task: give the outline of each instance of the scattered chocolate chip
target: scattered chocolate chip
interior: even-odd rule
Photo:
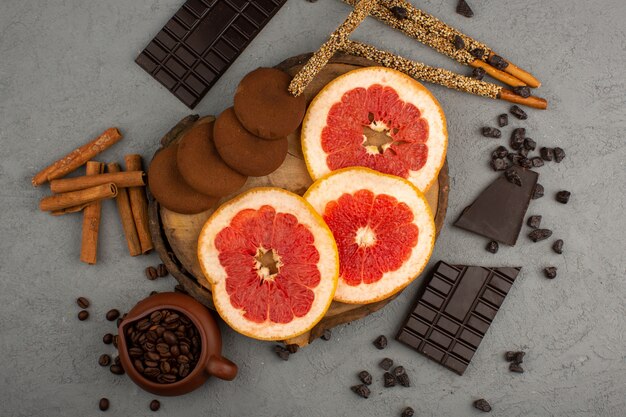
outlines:
[[[525,355],[525,352],[521,351],[507,351],[505,354],[505,359],[509,362],[513,362],[517,364],[519,364],[523,363],[523,359]]]
[[[526,130],[525,128],[517,128],[512,131],[512,132],[510,140],[510,147],[515,150],[520,150],[523,146],[525,138]]]
[[[414,415],[414,411],[411,407],[407,407],[402,410],[401,417],[413,417]]]
[[[372,376],[369,372],[364,370],[365,371],[361,371],[358,375],[359,379],[366,385],[371,385],[372,381]]]
[[[494,254],[498,252],[499,248],[499,246],[498,242],[494,241],[490,241],[487,245],[486,247],[487,251],[488,251]]]
[[[389,372],[385,372],[383,376],[384,382],[384,387],[389,388],[387,387],[392,387],[396,385],[396,379],[394,375]]]
[[[298,352],[299,348],[300,347],[296,344],[289,344],[285,346],[285,348],[290,354],[294,354]]]
[[[326,329],[321,336],[321,339],[325,341],[329,341],[331,339],[332,335],[332,333],[330,329]]]
[[[532,162],[530,159],[523,157],[519,160],[519,166],[520,166],[527,169],[532,167]]]
[[[158,411],[160,408],[160,403],[159,401],[155,399],[156,400],[152,400],[149,405],[150,410],[156,412],[154,411]]]
[[[408,15],[406,8],[399,6],[395,6],[390,9],[390,10],[396,19],[401,20],[407,19]]]
[[[565,157],[565,153],[563,149],[559,147],[555,147],[553,150],[554,154],[555,162],[560,163]]]
[[[362,384],[351,386],[351,390],[361,397],[364,398],[368,398],[371,393],[369,389],[366,385]]]
[[[470,51],[470,54],[474,57],[478,59],[482,59],[485,53],[484,49],[480,48],[475,48]]]
[[[544,269],[544,273],[547,278],[552,279],[556,277],[557,275],[557,268],[555,267],[547,267],[545,268]]]
[[[536,242],[544,240],[548,238],[552,235],[552,231],[548,229],[536,229],[529,233],[529,238],[534,242]]]
[[[552,247],[553,251],[558,254],[562,254],[564,242],[562,239],[558,239],[553,243]]]
[[[110,333],[108,333],[103,336],[103,343],[106,344],[110,344],[113,342],[114,336]]]
[[[525,158],[528,156],[529,150],[523,147],[518,150],[518,154]]]
[[[520,120],[525,120],[529,117],[528,116],[519,106],[515,105],[512,105],[510,109],[510,113]]]
[[[487,61],[490,65],[496,68],[496,69],[503,70],[508,67],[509,63],[501,57],[498,55],[493,54],[489,57]]]
[[[483,412],[490,412],[492,409],[489,403],[484,399],[478,399],[480,400],[476,400],[473,404],[475,408]]]
[[[384,358],[379,364],[380,367],[386,371],[388,371],[393,365],[393,360],[389,358]]]
[[[150,280],[155,280],[157,277],[158,279],[158,273],[157,269],[151,266],[150,266],[145,269],[145,274],[147,279]]]
[[[568,191],[562,190],[564,191],[559,191],[556,195],[556,201],[563,204],[567,204],[571,195],[572,194]]]
[[[378,349],[380,350],[385,349],[388,343],[387,339],[384,335],[380,335],[373,341],[373,345]]]
[[[528,218],[527,223],[528,226],[534,229],[538,229],[539,228],[541,223],[542,217],[541,215],[533,215]]]
[[[77,316],[80,321],[84,321],[88,319],[89,315],[89,312],[86,310],[81,310],[78,314]]]
[[[508,115],[506,114],[500,114],[498,117],[498,123],[499,127],[504,127],[508,125]]]
[[[524,148],[531,151],[536,149],[536,143],[533,139],[529,138],[525,138],[523,144]]]
[[[513,87],[512,89],[514,93],[524,98],[526,98],[530,97],[531,93],[530,88],[527,86],[520,86],[516,87]]]
[[[546,161],[552,161],[554,158],[554,151],[552,148],[542,147],[540,150],[540,154],[542,159]]]
[[[109,409],[110,403],[108,399],[106,398],[101,398],[99,401],[99,408],[101,411],[105,411]]]
[[[544,188],[541,184],[537,183],[533,191],[533,193],[531,198],[534,200],[534,199],[538,199],[544,196]]]
[[[507,180],[511,183],[516,185],[520,187],[522,186],[522,182],[521,178],[515,169],[511,168],[507,170],[506,170],[504,174]]]
[[[530,159],[533,167],[540,167],[544,165],[544,162],[542,158],[538,157],[534,157]]]
[[[507,156],[508,159],[515,165],[520,165],[520,161],[523,159],[524,159],[521,155],[513,153],[509,153]]]
[[[493,159],[490,163],[491,166],[494,171],[503,171],[509,168],[509,164],[506,159],[502,158],[495,158],[497,159]]]
[[[465,47],[465,43],[463,39],[458,35],[454,35],[453,42],[454,47],[457,49],[462,49]]]
[[[523,373],[524,371],[522,367],[518,364],[514,362],[511,362],[509,366],[509,370],[512,372],[519,373]]]
[[[394,368],[393,373],[396,377],[405,373],[407,373],[406,372],[403,366],[398,366]]]
[[[76,301],[77,305],[82,309],[85,309],[89,307],[90,303],[88,299],[84,297],[79,297]]]
[[[499,146],[497,149],[492,152],[492,159],[501,158],[506,158],[509,153],[507,149],[503,146]]]
[[[120,318],[120,312],[116,309],[110,309],[106,314],[106,319],[109,321],[115,321],[119,316]]]
[[[461,15],[465,17],[469,18],[473,17],[474,14],[468,3],[464,0],[459,0],[459,1],[456,8],[456,12]]]
[[[484,137],[493,138],[500,138],[501,136],[501,132],[499,129],[495,128],[487,127],[483,127],[482,130],[482,134]]]
[[[99,358],[98,362],[100,366],[109,366],[111,362],[111,358],[110,355],[106,354],[102,354]]]
[[[408,375],[409,374],[404,373],[402,374],[401,374],[396,377],[398,382],[403,386],[406,387],[410,387],[410,379]]]
[[[283,361],[288,361],[290,353],[286,348],[281,345],[275,345],[274,347],[274,351],[280,359],[285,360]]]
[[[486,71],[482,68],[481,68],[477,67],[479,68],[474,68],[472,71],[471,77],[477,80],[482,80],[486,74]]]

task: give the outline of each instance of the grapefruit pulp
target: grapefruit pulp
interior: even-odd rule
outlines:
[[[368,67],[351,71],[333,80],[322,89],[310,104],[302,125],[302,145],[306,163],[311,176],[315,180],[335,170],[348,167],[361,166],[407,179],[424,192],[434,183],[445,160],[447,145],[447,131],[444,113],[437,101],[424,86],[412,78],[396,70],[380,67]]]
[[[207,221],[199,235],[198,246],[198,257],[203,271],[212,288],[214,304],[221,317],[235,330],[250,337],[265,340],[285,340],[299,335],[311,329],[324,316],[330,305],[336,288],[339,267],[337,249],[331,232],[322,219],[302,197],[279,188],[254,188],[222,205]]]
[[[318,180],[311,186],[304,196],[325,220],[333,234],[338,248],[340,265],[339,281],[334,300],[346,303],[365,304],[388,298],[412,282],[421,272],[429,260],[435,241],[436,230],[430,208],[422,193],[408,181],[398,177],[380,173],[366,168],[346,168],[334,172]]]

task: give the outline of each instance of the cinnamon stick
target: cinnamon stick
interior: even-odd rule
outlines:
[[[128,192],[125,188],[119,188],[116,200],[118,210],[128,248],[131,256],[136,256],[142,254],[141,246],[132,213]],[[116,163],[107,163],[107,169],[109,173],[123,173],[121,170],[120,165]]]
[[[149,229],[148,208],[146,193],[144,187],[130,187],[128,190],[132,214],[139,239],[142,253],[149,253],[153,248],[153,244]],[[142,159],[141,155],[135,154],[125,155],[125,163],[127,171],[142,171]]]
[[[115,172],[111,172],[98,175],[89,175],[72,178],[62,179],[58,179],[50,181],[50,190],[55,193],[69,192],[91,187],[107,183],[115,183],[118,189],[123,188],[139,186],[145,186],[145,173],[141,171]]]
[[[50,211],[50,214],[54,216],[60,216],[62,215],[74,213],[82,211],[86,206],[90,204],[91,203],[84,203],[82,204],[62,209]]]
[[[65,156],[39,172],[32,179],[33,186],[38,186],[53,179],[60,178],[75,170],[97,155],[122,139],[122,135],[117,128],[109,128],[97,138],[86,144],[74,150]]]
[[[117,194],[117,188],[114,183],[109,183],[77,191],[53,195],[40,200],[39,208],[43,211],[56,211],[108,198],[114,198]]]
[[[96,264],[98,241],[99,229],[101,214],[101,201],[99,200],[91,203],[83,209],[83,214],[80,261],[91,264]],[[86,165],[86,176],[96,176],[100,174],[104,171],[104,163],[93,161],[88,161]]]

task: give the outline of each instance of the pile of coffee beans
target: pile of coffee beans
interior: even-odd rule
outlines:
[[[154,382],[165,384],[174,383],[187,377],[194,369],[200,356],[201,348],[200,336],[197,329],[191,320],[183,314],[175,310],[164,309],[155,311],[149,315],[127,326],[124,331],[128,347],[128,353],[135,369],[146,378]]]

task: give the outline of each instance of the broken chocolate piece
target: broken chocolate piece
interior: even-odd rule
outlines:
[[[456,8],[456,12],[461,15],[466,17],[469,18],[473,17],[474,14],[468,3],[464,0],[459,0]]]
[[[534,216],[530,216],[527,221],[527,225],[532,228],[537,229],[539,228],[541,223],[542,217],[541,215],[532,215]]]
[[[380,367],[386,371],[388,371],[393,365],[393,360],[389,358],[384,358],[379,364]]]
[[[509,370],[512,372],[518,373],[522,373],[524,372],[523,368],[517,363],[513,362],[509,364]]]
[[[358,376],[361,381],[366,385],[371,385],[372,381],[372,376],[369,372],[364,370],[365,371],[361,371]]]
[[[544,188],[541,184],[537,183],[534,188],[532,195],[532,198],[533,200],[538,199],[544,196]]]
[[[526,130],[525,128],[517,128],[512,131],[510,142],[510,145],[512,149],[516,150],[520,150],[523,146],[525,138]]]
[[[380,350],[385,349],[388,343],[387,339],[384,335],[380,335],[373,341],[373,345],[378,349]]]
[[[520,167],[528,169],[532,167],[532,162],[530,159],[523,157],[518,161],[518,163]]]
[[[453,39],[453,44],[456,49],[462,49],[465,47],[465,43],[463,39],[458,35],[455,35]]]
[[[407,407],[405,408],[404,408],[401,414],[401,417],[414,417],[414,411],[411,407]]]
[[[398,382],[403,386],[406,387],[410,387],[410,380],[409,376],[405,373],[401,374],[396,377]]]
[[[490,412],[492,409],[489,403],[484,399],[479,399],[474,402],[474,407],[479,410],[483,412]]]
[[[528,116],[519,106],[515,105],[512,105],[510,109],[510,113],[520,120],[525,120],[529,117]]]
[[[519,149],[518,154],[525,158],[528,156],[529,150],[524,147],[523,147]]]
[[[523,362],[523,357],[525,356],[525,352],[521,351],[507,351],[505,354],[505,359],[509,362],[514,362],[519,364]]]
[[[530,150],[535,150],[536,146],[536,143],[533,139],[529,138],[525,138],[524,141],[523,145],[525,149]]]
[[[486,247],[487,251],[488,251],[494,254],[498,252],[499,248],[499,246],[497,242],[495,241],[490,241],[487,245]]]
[[[533,167],[540,167],[544,165],[544,162],[542,158],[538,157],[534,157],[530,159],[531,162]]]
[[[571,195],[572,194],[568,191],[562,190],[564,191],[561,191],[557,192],[556,197],[556,201],[563,204],[567,204]]]
[[[396,19],[401,20],[407,19],[408,16],[407,9],[403,7],[399,6],[395,6],[390,9],[390,10]]]
[[[508,125],[508,115],[506,114],[500,114],[498,117],[498,123],[499,127],[504,127]]]
[[[513,87],[512,89],[514,93],[524,98],[526,98],[530,97],[531,94],[530,89],[528,86],[516,86],[518,87]]]
[[[371,393],[370,389],[365,385],[364,384],[360,384],[351,387],[351,390],[361,397],[364,398],[368,398]]]
[[[555,267],[547,267],[545,268],[544,269],[544,273],[547,278],[552,279],[556,277],[557,275],[557,268]]]
[[[482,80],[486,74],[486,72],[483,68],[477,67],[479,68],[473,68],[471,77],[478,80]]]
[[[497,158],[493,160],[489,163],[494,171],[503,171],[509,168],[509,164],[506,159],[501,158]]]
[[[482,130],[482,134],[484,137],[495,138],[500,138],[501,136],[501,132],[499,129],[490,127],[483,127]]]
[[[536,229],[529,233],[529,238],[534,242],[538,242],[544,240],[548,238],[552,235],[552,231],[548,229]]]
[[[552,161],[554,158],[554,152],[552,148],[542,147],[540,150],[540,154],[542,159],[546,161]]]
[[[505,171],[504,175],[508,181],[520,187],[522,186],[522,180],[520,176],[517,171],[513,168],[509,168],[509,169]]]
[[[560,163],[565,157],[565,153],[563,149],[559,147],[555,147],[553,150],[554,154],[555,162]]]
[[[503,70],[508,67],[509,63],[501,57],[498,55],[493,54],[489,57],[487,61],[490,65],[496,68],[496,69]]]
[[[562,239],[558,239],[553,243],[552,247],[553,251],[558,254],[562,254],[564,242]]]
[[[503,146],[499,146],[497,149],[492,152],[492,159],[501,158],[506,158],[509,153],[507,149]]]
[[[396,385],[396,379],[394,375],[389,372],[385,372],[383,376],[384,382],[384,387],[389,388],[387,387],[392,387]]]

